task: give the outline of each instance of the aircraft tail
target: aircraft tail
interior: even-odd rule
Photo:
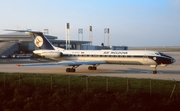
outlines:
[[[53,46],[49,40],[45,37],[45,34],[44,36],[42,32],[27,32],[30,33],[31,37],[32,36],[34,42],[34,46],[35,45],[37,49],[42,49],[51,50],[55,50]]]
[[[43,33],[39,31],[35,31],[21,30],[7,30],[6,28],[6,31],[12,31],[23,32],[28,33],[32,36],[34,43],[34,44],[37,50],[38,49],[52,50],[56,50],[57,48],[58,47],[53,46],[51,42],[47,39]],[[61,48],[60,48],[57,49],[60,49],[65,50]]]

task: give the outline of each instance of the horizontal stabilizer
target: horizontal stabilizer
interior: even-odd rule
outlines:
[[[37,31],[25,30],[18,30],[8,29],[4,29],[4,31],[10,31],[23,32],[27,32],[38,33],[42,33],[46,31]]]

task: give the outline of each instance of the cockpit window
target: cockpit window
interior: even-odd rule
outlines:
[[[159,55],[161,55],[157,52],[154,54]]]
[[[158,53],[162,56],[166,56],[164,53],[160,52]]]
[[[163,56],[171,58],[171,57],[161,52],[158,53],[162,56]]]

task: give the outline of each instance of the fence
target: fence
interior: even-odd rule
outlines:
[[[153,80],[149,78],[150,79],[139,79],[110,77],[102,77],[82,76],[63,75],[59,75],[47,74],[46,75],[40,74],[31,74],[11,73],[12,74],[6,73],[0,73],[0,80],[1,84],[5,87],[10,87],[16,85],[20,86],[23,85],[32,85],[35,87],[41,86],[48,88],[48,86],[51,91],[58,89],[56,88],[61,88],[65,89],[69,91],[73,90],[77,90],[81,91],[81,90],[89,92],[92,91],[103,91],[108,92],[115,91],[123,93],[142,93],[144,92],[149,93],[150,97],[151,96],[155,93],[164,94],[162,93],[167,93],[169,94],[169,98],[171,99],[175,93],[179,95],[180,87],[178,87],[179,83],[179,82],[174,80],[174,81],[171,80],[167,81]]]

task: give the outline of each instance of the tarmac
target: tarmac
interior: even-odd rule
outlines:
[[[36,73],[43,74],[53,74],[72,75],[80,75],[93,76],[120,77],[135,78],[154,79],[169,80],[176,81],[180,81],[180,52],[165,52],[165,54],[169,55],[176,59],[176,61],[175,63],[164,67],[160,66],[157,67],[157,74],[152,74],[152,72],[154,69],[149,66],[141,65],[107,65],[109,64],[103,65],[99,65],[97,68],[97,70],[88,70],[88,65],[84,65],[80,66],[77,68],[75,73],[68,73],[66,72],[66,68],[70,66],[24,66],[20,67],[16,66],[16,64],[23,63],[34,63],[38,62],[36,60],[26,59],[17,59],[19,60],[13,59],[0,59],[0,72],[7,73],[27,73],[32,74]]]

